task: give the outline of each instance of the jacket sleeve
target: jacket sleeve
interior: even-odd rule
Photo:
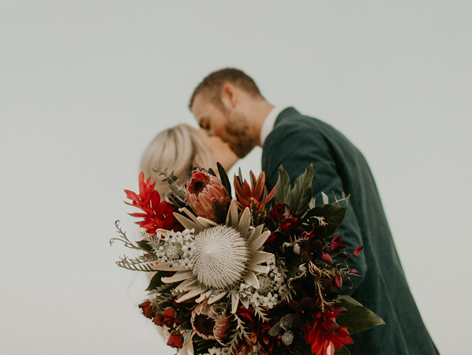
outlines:
[[[267,138],[263,148],[262,166],[266,173],[268,187],[272,188],[276,184],[278,177],[278,169],[281,164],[289,175],[293,185],[293,181],[304,172],[311,163],[314,169],[313,192],[317,205],[322,204],[321,191],[330,196],[330,202],[334,201],[333,193],[340,200],[343,191],[346,195],[352,192],[346,190],[340,172],[340,166],[337,165],[332,146],[325,136],[303,123],[299,125],[292,123],[278,126]],[[346,252],[351,253],[355,247],[364,244],[355,211],[349,206],[346,216],[338,231],[339,234],[344,234],[343,242],[347,245]],[[366,276],[367,270],[365,255],[363,251],[357,258],[353,256],[348,260],[349,267],[357,270],[359,275]],[[353,276],[351,278],[355,286],[351,289],[344,285],[341,293],[351,295],[362,282],[363,277]]]

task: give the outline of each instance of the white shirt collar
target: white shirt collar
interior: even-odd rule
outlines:
[[[279,106],[274,106],[265,119],[263,125],[261,129],[260,138],[261,146],[263,146],[266,138],[270,134],[273,129],[276,120],[279,114],[285,109],[289,107],[288,105],[277,105]]]

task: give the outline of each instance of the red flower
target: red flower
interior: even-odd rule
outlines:
[[[295,230],[299,225],[299,219],[295,217],[291,217],[284,220],[280,225],[280,231],[285,234],[289,234]]]
[[[150,177],[145,181],[143,172],[140,172],[139,177],[139,195],[129,190],[124,190],[127,196],[133,203],[124,202],[127,204],[141,209],[144,213],[130,213],[131,216],[140,218],[144,218],[144,220],[140,222],[136,222],[141,228],[145,228],[147,233],[156,235],[156,229],[165,229],[169,230],[173,228],[176,220],[173,214],[173,209],[171,205],[165,201],[161,201],[160,195],[154,188],[156,183],[150,183]]]
[[[151,303],[147,301],[146,301],[142,303],[138,306],[142,309],[143,313],[143,315],[148,318],[151,319],[153,318],[153,311]]]
[[[172,328],[174,324],[179,324],[180,322],[181,321],[177,318],[177,314],[175,310],[170,308],[169,308],[162,313],[163,318],[164,316],[163,322],[168,328]]]
[[[271,209],[268,215],[272,220],[273,221],[277,223],[278,221],[283,220],[291,216],[291,212],[289,207],[285,204],[279,203],[274,206]]]
[[[337,314],[345,311],[345,309],[335,308],[333,312],[317,313],[315,317],[315,322],[311,324],[307,324],[303,327],[304,335],[306,343],[311,345],[311,350],[314,355],[333,355],[335,351],[335,347],[339,349],[348,344],[352,344],[353,342],[346,327],[339,326],[336,322]]]
[[[153,319],[153,322],[157,325],[162,327],[164,325],[171,329],[175,324],[180,324],[180,320],[177,318],[177,314],[175,310],[170,308],[163,312],[155,315]]]
[[[236,175],[234,179],[234,186],[236,194],[238,198],[238,207],[242,212],[247,206],[251,211],[255,211],[263,215],[264,218],[266,214],[265,208],[265,204],[271,200],[275,193],[276,187],[267,195],[267,189],[265,186],[265,172],[262,172],[256,180],[255,176],[251,170],[250,172],[251,188],[245,179],[241,186],[240,181]]]
[[[183,340],[184,340],[181,334],[177,332],[172,332],[168,340],[167,345],[171,346],[172,347],[181,348],[183,345]]]
[[[192,173],[192,177],[187,187],[186,197],[187,201],[194,212],[199,216],[215,221],[216,217],[214,210],[214,202],[218,201],[224,209],[230,198],[226,189],[218,178],[203,170],[194,170]]]
[[[281,246],[284,241],[285,241],[285,237],[282,233],[278,232],[271,232],[271,234],[266,241],[264,245],[265,248],[268,249],[275,249]]]
[[[249,329],[253,329],[255,326],[254,317],[255,313],[253,310],[246,308],[239,308],[236,313],[240,319],[244,321],[245,326],[249,328]]]
[[[151,320],[157,325],[163,327],[164,325],[164,317],[161,312],[161,314],[156,314],[155,317]]]

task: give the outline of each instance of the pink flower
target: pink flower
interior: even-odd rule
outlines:
[[[336,235],[330,244],[330,248],[329,253],[333,252],[338,249],[342,249],[346,248],[346,244],[342,243],[344,235]]]
[[[188,203],[192,209],[197,215],[211,220],[216,221],[216,217],[214,209],[214,202],[218,201],[224,209],[230,198],[226,189],[218,178],[205,171],[195,170],[192,173],[192,177],[187,187],[186,198]]]

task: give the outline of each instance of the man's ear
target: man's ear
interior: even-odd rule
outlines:
[[[223,103],[229,107],[235,108],[238,102],[239,98],[239,94],[235,87],[231,84],[229,83],[225,83],[222,89],[222,95],[221,99]]]

